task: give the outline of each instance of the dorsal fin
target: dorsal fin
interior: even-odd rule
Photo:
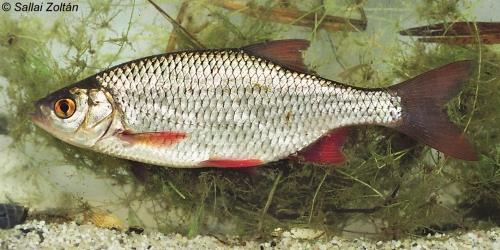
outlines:
[[[306,50],[309,46],[310,42],[306,40],[296,39],[290,39],[286,40],[280,40],[272,41],[250,45],[243,47],[242,49],[249,54],[252,55],[263,58],[278,64],[286,68],[299,72],[303,73],[314,74],[314,72],[310,71],[304,63],[303,60],[302,52]]]

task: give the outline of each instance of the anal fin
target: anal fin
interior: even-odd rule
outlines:
[[[342,152],[342,146],[345,142],[348,134],[348,128],[344,127],[343,128],[339,128],[332,131],[323,136],[312,144],[298,152],[297,159],[316,164],[323,165],[338,164],[343,163],[346,159],[345,155]]]

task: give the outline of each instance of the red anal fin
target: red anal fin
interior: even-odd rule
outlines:
[[[254,167],[263,164],[262,160],[256,159],[228,159],[218,158],[208,159],[210,160],[203,161],[199,164],[204,167],[210,167],[229,168],[241,168]]]
[[[287,40],[279,40],[250,45],[243,47],[243,50],[252,55],[263,58],[278,64],[284,67],[295,71],[304,73],[313,74],[314,72],[310,71],[304,63],[303,60],[302,52],[306,50],[309,46],[310,42],[306,40],[296,39],[291,39]]]
[[[324,165],[335,164],[339,164],[347,160],[341,150],[342,146],[345,142],[348,134],[348,130],[345,126],[344,128],[339,128],[332,131],[322,137],[312,144],[300,151],[298,153],[297,157],[301,160],[317,164]]]
[[[159,132],[134,133],[127,131],[122,131],[116,135],[122,140],[132,144],[147,144],[161,146],[169,146],[174,144],[187,137],[186,133],[180,132],[165,131]]]

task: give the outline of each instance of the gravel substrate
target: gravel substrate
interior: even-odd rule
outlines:
[[[279,249],[500,249],[500,228],[495,228],[488,231],[471,231],[463,234],[449,235],[439,234],[422,238],[406,239],[398,241],[374,241],[362,238],[356,239],[344,239],[339,237],[327,238],[323,237],[315,240],[308,240],[300,239],[291,232],[285,232],[282,237],[271,242],[264,242],[248,241],[235,244],[229,244],[210,236],[200,236],[190,239],[178,234],[165,235],[160,233],[147,233],[141,234],[120,232],[113,230],[98,228],[92,225],[78,225],[74,223],[62,224],[47,224],[42,221],[32,221],[26,224],[18,225],[15,229],[0,231],[0,249],[7,249],[128,249],[228,249],[268,249],[272,248]]]

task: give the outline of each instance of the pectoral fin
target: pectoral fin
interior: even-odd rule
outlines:
[[[181,132],[165,131],[159,132],[155,132],[135,133],[128,131],[123,131],[116,134],[118,138],[131,144],[145,144],[159,146],[170,146],[186,138],[188,134]]]

